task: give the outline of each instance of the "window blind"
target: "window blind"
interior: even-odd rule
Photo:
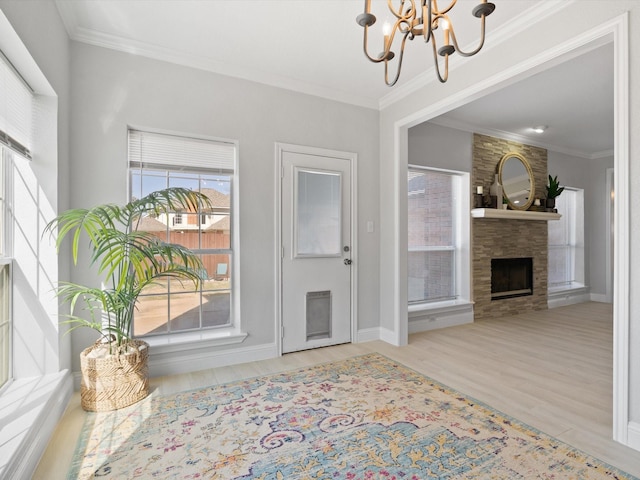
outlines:
[[[0,53],[0,142],[30,159],[30,151],[32,147],[33,129],[33,96],[32,92],[5,57]]]
[[[135,167],[163,166],[182,167],[205,169],[215,169],[230,172],[234,170],[236,146],[232,143],[187,137],[134,130],[129,130],[129,158],[130,166]]]

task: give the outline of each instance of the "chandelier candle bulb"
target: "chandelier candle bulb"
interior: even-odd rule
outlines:
[[[383,25],[382,30],[384,39],[383,42],[383,54],[386,59],[386,55],[387,51],[391,49],[390,41],[389,37],[391,32],[391,26],[390,24],[387,20]]]
[[[446,19],[442,19],[442,26],[444,33],[444,45],[447,46],[450,44],[450,34],[449,23]]]

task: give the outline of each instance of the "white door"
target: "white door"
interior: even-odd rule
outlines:
[[[351,159],[288,151],[282,151],[282,222],[282,347],[283,353],[350,342],[351,336]]]

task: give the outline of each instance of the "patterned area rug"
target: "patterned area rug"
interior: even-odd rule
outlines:
[[[337,362],[163,397],[152,398],[115,412],[88,414],[68,478],[147,479],[283,479],[383,479],[387,480],[450,479],[631,479],[635,478],[393,361],[377,353]]]

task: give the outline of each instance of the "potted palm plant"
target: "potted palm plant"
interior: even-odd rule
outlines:
[[[555,208],[555,199],[564,191],[564,187],[561,187],[557,178],[557,174],[554,178],[549,173],[548,178],[548,183],[546,187],[547,196],[546,199],[546,207],[551,209]]]
[[[126,407],[148,396],[148,343],[132,338],[132,321],[138,298],[142,291],[162,279],[177,279],[192,282],[194,289],[198,287],[203,266],[199,257],[187,248],[180,245],[166,243],[151,233],[138,230],[144,216],[159,216],[176,210],[198,211],[212,206],[208,196],[187,189],[174,187],[154,192],[140,199],[135,199],[123,206],[108,204],[88,209],[73,209],[63,212],[45,227],[45,232],[56,236],[56,248],[60,249],[65,238],[71,235],[72,257],[76,266],[82,238],[87,237],[91,256],[90,260],[104,280],[100,288],[72,283],[61,283],[57,288],[57,295],[70,305],[70,314],[65,322],[71,325],[70,331],[83,326],[99,331],[100,339],[81,353],[81,402],[84,409],[90,411],[105,411]],[[75,314],[79,302],[83,306],[88,318]]]

